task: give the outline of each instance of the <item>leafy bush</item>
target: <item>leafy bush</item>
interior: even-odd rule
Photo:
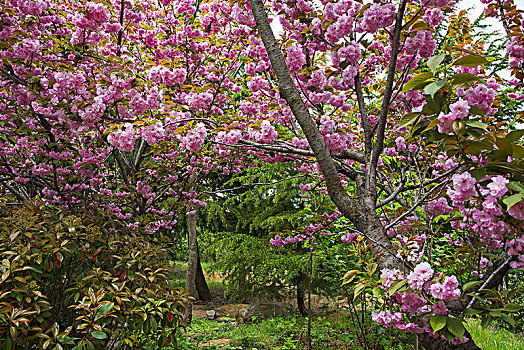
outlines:
[[[0,339],[4,349],[34,348],[81,349],[141,348],[153,342],[163,345],[175,342],[178,328],[182,325],[187,296],[181,289],[166,289],[166,272],[170,267],[164,249],[141,236],[128,232],[121,232],[111,229],[111,223],[91,212],[89,216],[81,217],[57,212],[37,203],[26,202],[25,206],[8,209],[3,208],[0,218],[2,229],[0,235],[1,282],[0,297]]]

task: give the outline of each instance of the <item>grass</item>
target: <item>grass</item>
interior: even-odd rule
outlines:
[[[180,287],[184,288],[185,284],[187,268],[187,262],[176,261],[173,266],[168,276],[169,286],[173,288]],[[205,278],[210,291],[225,290],[227,286],[226,282],[222,281],[218,281],[212,278]],[[204,271],[207,271],[207,263],[203,262],[202,264]]]
[[[481,326],[479,320],[472,319],[468,321],[468,329],[476,343],[482,350],[524,350],[524,336],[515,334],[503,328],[495,326],[489,326],[484,329]]]
[[[232,319],[227,319],[223,322],[210,321],[206,319],[194,319],[191,327],[179,343],[179,349],[183,350],[202,349],[208,350],[223,349],[246,349],[251,350],[255,349],[294,350],[306,349],[307,319],[296,315],[291,315],[284,317],[277,317],[246,324],[238,324]],[[359,345],[354,324],[345,317],[330,318],[318,317],[312,321],[312,338],[313,348],[327,350],[350,349],[363,349]],[[395,336],[388,335],[382,328],[382,333],[369,332],[367,336],[369,344],[380,344],[385,349],[401,349],[390,340]],[[217,344],[221,340],[225,342]]]

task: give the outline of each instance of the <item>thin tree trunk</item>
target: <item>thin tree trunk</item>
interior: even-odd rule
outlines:
[[[188,223],[188,243],[189,247],[188,262],[186,277],[185,289],[191,296],[196,297],[195,285],[195,281],[197,269],[198,257],[197,237],[196,224],[196,213],[188,215],[187,225]],[[191,322],[192,314],[192,303],[189,303],[186,309],[186,318]],[[196,174],[192,174],[190,178],[190,184],[194,183],[196,178]]]
[[[299,281],[296,285],[297,291],[297,303],[298,309],[301,315],[305,317],[308,315],[308,311],[305,305],[305,299],[304,292],[302,288],[303,275],[301,274]]]
[[[212,298],[210,291],[205,278],[201,264],[200,254],[198,246],[198,240],[196,240],[197,262],[197,266],[195,280],[195,284],[198,295],[200,300],[207,301],[211,300]]]

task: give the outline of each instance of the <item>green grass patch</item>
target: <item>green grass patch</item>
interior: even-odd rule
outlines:
[[[477,345],[483,350],[524,350],[524,336],[512,333],[508,330],[496,325],[487,327],[483,329],[480,324],[479,320],[470,319],[467,326],[468,330],[471,334]]]
[[[194,319],[191,327],[179,343],[179,349],[183,350],[198,349],[214,350],[219,349],[255,349],[294,350],[307,349],[307,319],[296,315],[291,315],[284,317],[277,317],[245,324],[237,324],[232,318],[224,322],[210,321],[206,319]],[[342,349],[364,349],[357,338],[357,331],[354,324],[345,317],[334,318],[318,317],[312,321],[312,338],[313,348],[329,350]],[[366,334],[366,340],[369,344],[380,345],[389,350],[404,348],[396,339],[398,335],[387,334],[387,331],[378,329],[378,333],[372,331]]]

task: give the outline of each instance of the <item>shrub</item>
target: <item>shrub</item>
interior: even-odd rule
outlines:
[[[0,236],[1,281],[0,298],[0,339],[4,349],[34,348],[79,349],[141,348],[155,341],[159,345],[166,345],[176,341],[177,331],[184,321],[183,316],[188,296],[180,289],[167,290],[166,273],[170,267],[165,250],[157,244],[150,243],[144,236],[111,229],[111,223],[106,220],[98,223],[96,213],[80,217],[47,208],[36,201],[16,208],[3,209],[0,218],[1,229]]]

